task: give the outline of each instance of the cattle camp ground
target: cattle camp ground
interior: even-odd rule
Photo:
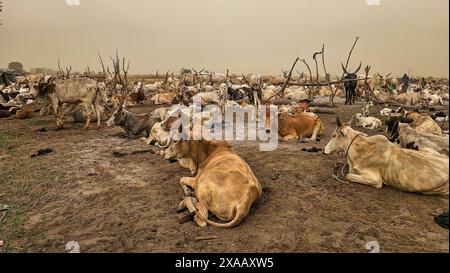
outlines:
[[[263,193],[243,222],[230,230],[211,227],[201,228],[191,221],[180,225],[176,209],[182,195],[179,181],[181,177],[190,176],[190,172],[176,163],[172,163],[156,153],[160,148],[145,143],[138,138],[123,138],[123,129],[117,126],[107,127],[104,123],[98,131],[94,125],[83,131],[83,123],[73,123],[71,118],[66,118],[64,130],[56,130],[53,115],[42,116],[38,113],[27,119],[7,118],[0,121],[2,179],[1,200],[11,207],[2,220],[0,231],[5,245],[2,250],[9,252],[63,252],[67,242],[77,241],[85,252],[367,252],[366,243],[377,240],[384,252],[448,252],[448,231],[435,224],[434,217],[448,208],[448,197],[407,193],[387,186],[377,189],[361,184],[340,182],[332,177],[337,164],[345,163],[342,155],[323,155],[322,151],[310,152],[303,150],[314,147],[323,149],[336,127],[336,115],[343,121],[349,121],[354,114],[362,112],[365,102],[345,106],[342,98],[333,109],[336,114],[318,114],[324,125],[325,131],[319,142],[305,143],[298,141],[280,142],[274,151],[260,152],[256,141],[231,141],[233,148],[248,164],[261,184]],[[127,108],[134,113],[149,113],[161,106],[148,101]],[[375,130],[356,128],[370,135],[385,134],[384,126]],[[370,106],[370,115],[378,116],[384,105]],[[31,157],[37,150],[52,149],[47,155]],[[438,122],[444,131],[448,131],[448,122]],[[210,236],[213,240],[200,240]]]
[[[180,53],[189,51],[185,40],[178,46],[167,32],[168,41],[164,50],[158,42],[145,44],[158,52],[159,57],[149,60],[138,42],[130,39],[116,47],[112,41],[77,47],[66,53],[55,49],[47,59],[43,51],[41,68],[27,67],[17,60],[30,49],[17,50],[0,70],[0,253],[295,253],[386,253],[449,252],[448,214],[449,206],[449,90],[448,71],[437,72],[417,65],[425,56],[438,65],[441,58],[408,44],[418,53],[417,61],[399,61],[373,44],[373,39],[387,34],[362,33],[359,37],[346,27],[345,47],[319,40],[312,49],[305,47],[286,51],[282,64],[272,62],[271,72],[263,73],[255,60],[223,52],[220,67],[199,57],[198,62],[186,57],[169,64]],[[80,13],[85,2],[70,1],[66,8]],[[0,26],[0,34],[12,23],[7,15]],[[75,58],[77,51],[89,51],[89,58]],[[377,1],[366,1],[373,8],[380,8]],[[224,38],[211,35],[211,44]],[[289,25],[296,21],[286,15]],[[66,17],[69,24],[75,12]],[[141,16],[142,23],[152,16]],[[275,45],[259,43],[269,48]]]

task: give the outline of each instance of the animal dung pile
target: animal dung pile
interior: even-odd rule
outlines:
[[[38,152],[32,155],[31,154],[31,158],[37,157],[44,156],[48,154],[53,152],[53,150],[49,148],[44,148],[46,149],[41,149],[37,151]]]
[[[302,148],[301,151],[303,151],[311,153],[317,153],[323,150],[320,148],[318,148],[314,146],[310,148]]]

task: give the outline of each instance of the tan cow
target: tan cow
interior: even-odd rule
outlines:
[[[278,113],[278,133],[282,141],[287,141],[292,140],[303,139],[303,137],[309,138],[309,141],[316,141],[317,137],[323,135],[324,129],[322,122],[315,114],[304,112],[302,112],[295,115],[292,115],[288,113]],[[270,111],[267,109],[265,123],[266,133],[270,133],[271,129]]]
[[[175,92],[167,92],[163,93],[158,93],[153,96],[152,96],[150,100],[156,105],[167,104],[171,105],[174,101],[177,96],[177,93]]]
[[[181,166],[185,168],[189,168],[192,173],[197,172],[196,177],[184,177],[180,179],[180,184],[185,194],[190,195],[189,187],[193,189],[195,197],[186,197],[180,204],[178,210],[190,205],[195,205],[195,215],[194,220],[198,225],[203,227],[208,224],[215,227],[230,228],[239,224],[248,214],[251,206],[262,194],[262,189],[259,182],[246,162],[234,152],[232,148],[228,143],[223,141],[189,140],[182,140],[176,141],[174,138],[173,142],[165,152],[165,159],[177,159]],[[209,211],[222,221],[228,221],[225,223],[218,223],[207,219]]]
[[[443,135],[441,127],[433,120],[430,116],[422,115],[416,112],[411,112],[407,114],[406,113],[406,118],[409,118],[413,120],[412,124],[411,122],[411,127],[415,129],[416,131],[426,133],[434,134],[439,136]]]
[[[365,134],[352,129],[349,124],[341,124],[338,118],[337,122],[338,127],[333,133],[331,139],[324,149],[324,154],[329,154],[333,152],[345,152],[349,166],[349,172],[346,177],[349,181],[380,188],[385,184],[404,191],[428,194],[448,195],[449,189],[449,171],[448,156],[439,154],[434,151],[420,151],[405,149],[398,146],[390,142],[385,136],[377,135],[369,137]]]

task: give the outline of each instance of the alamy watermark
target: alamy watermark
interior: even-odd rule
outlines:
[[[256,108],[254,105],[248,105],[244,107],[236,104],[223,106],[223,112],[220,106],[214,104],[206,105],[202,110],[201,97],[193,97],[193,105],[189,106],[180,105],[176,110],[171,113],[171,116],[178,116],[178,122],[172,123],[170,131],[173,139],[177,140],[181,139],[186,140],[214,140],[237,141],[258,141],[260,151],[272,151],[276,149],[278,144],[278,107],[273,105],[272,106],[260,105]]]
[[[71,6],[80,6],[80,1],[82,0],[65,0],[66,5]]]

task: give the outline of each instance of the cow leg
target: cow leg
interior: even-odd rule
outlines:
[[[349,181],[358,183],[366,185],[372,186],[379,189],[380,188],[382,187],[382,180],[380,176],[380,178],[376,178],[372,175],[365,174],[361,174],[361,175],[349,173],[346,177]]]
[[[98,102],[94,103],[94,109],[96,113],[97,121],[97,129],[99,129],[101,125],[101,108]]]
[[[196,207],[198,211],[197,213],[201,215],[204,219],[207,219],[208,217],[208,210],[206,206],[202,203],[200,202],[196,204]],[[194,216],[194,220],[199,226],[204,227],[208,226],[207,225],[207,223],[201,219],[196,215]]]
[[[317,136],[321,128],[321,124],[319,123],[318,122],[315,126],[313,133],[310,139],[308,140],[311,142],[315,142],[317,138]]]
[[[189,187],[194,188],[195,182],[195,178],[189,177],[182,177],[180,180],[180,185],[183,191],[186,196],[192,196],[192,190],[187,187]]]
[[[91,118],[92,113],[90,105],[86,103],[83,103],[84,109],[85,107],[86,119],[86,123],[84,127],[83,128],[83,129],[87,129],[89,126]]]
[[[299,136],[295,134],[289,134],[283,137],[281,137],[281,141],[287,142],[287,141],[291,140],[295,140],[299,139]]]
[[[187,209],[186,202],[186,198],[182,200],[179,204],[176,210],[178,212],[182,212],[186,210]]]
[[[61,111],[62,105],[61,106],[57,99],[53,99],[51,98],[50,100],[51,106],[55,115],[56,121],[56,130],[61,129],[62,127],[62,123],[61,118],[62,120],[62,115]]]

